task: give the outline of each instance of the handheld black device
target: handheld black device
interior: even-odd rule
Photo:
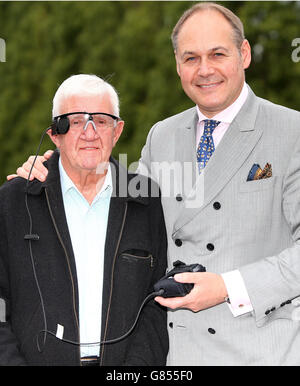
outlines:
[[[182,297],[186,295],[191,291],[195,284],[189,283],[179,283],[174,280],[174,275],[179,273],[188,272],[204,272],[206,271],[205,267],[199,264],[195,264],[187,265],[179,260],[173,263],[174,268],[170,271],[154,285],[154,290],[157,292],[161,291],[162,295],[161,296],[165,298],[174,297]]]

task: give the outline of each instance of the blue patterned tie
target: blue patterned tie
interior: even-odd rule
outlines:
[[[204,128],[203,135],[201,136],[197,150],[197,160],[199,171],[200,174],[204,168],[212,155],[215,149],[212,134],[214,129],[219,125],[220,121],[212,120],[204,120]]]

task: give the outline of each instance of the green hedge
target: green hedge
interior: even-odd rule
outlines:
[[[109,80],[119,92],[121,103],[121,115],[127,125],[113,154],[128,153],[128,162],[137,161],[148,131],[155,122],[191,106],[192,102],[183,94],[176,71],[170,39],[170,33],[178,18],[193,2],[126,1],[84,2],[23,2],[17,2],[0,2],[0,37],[6,41],[6,63],[0,62],[1,91],[0,96],[0,183],[4,181],[6,175],[13,172],[37,147],[42,130],[49,125],[51,118],[51,104],[54,93],[60,83],[70,75],[78,73],[94,73]],[[258,95],[299,110],[300,90],[299,84],[300,64],[292,61],[292,41],[300,36],[300,2],[231,1],[221,3],[235,11],[244,22],[246,35],[253,48],[253,62],[247,73],[247,81]],[[48,138],[41,147],[43,151],[53,146]]]

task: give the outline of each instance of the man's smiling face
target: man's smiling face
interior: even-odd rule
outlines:
[[[87,124],[86,129],[70,128],[67,134],[52,136],[52,140],[60,150],[62,163],[66,171],[69,175],[75,172],[95,172],[100,165],[108,162],[110,156],[113,148],[122,132],[124,123],[123,121],[117,121],[115,127],[109,126],[100,130],[95,130],[92,123]],[[92,95],[84,96],[72,96],[63,101],[60,111],[60,115],[75,112],[82,111],[91,113],[98,112],[113,114],[113,110],[109,96],[106,94],[101,97]]]
[[[178,33],[177,48],[175,53],[177,66],[177,71],[181,79],[182,86],[185,92],[198,106],[201,112],[209,118],[224,110],[236,100],[242,89],[245,79],[244,70],[249,66],[251,59],[251,50],[248,41],[244,40],[239,51],[234,40],[232,27],[222,14],[213,10],[204,10],[196,13],[186,20]]]

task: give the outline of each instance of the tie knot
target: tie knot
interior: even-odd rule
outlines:
[[[212,135],[213,131],[220,123],[220,121],[212,120],[204,120],[204,134],[207,135]]]

